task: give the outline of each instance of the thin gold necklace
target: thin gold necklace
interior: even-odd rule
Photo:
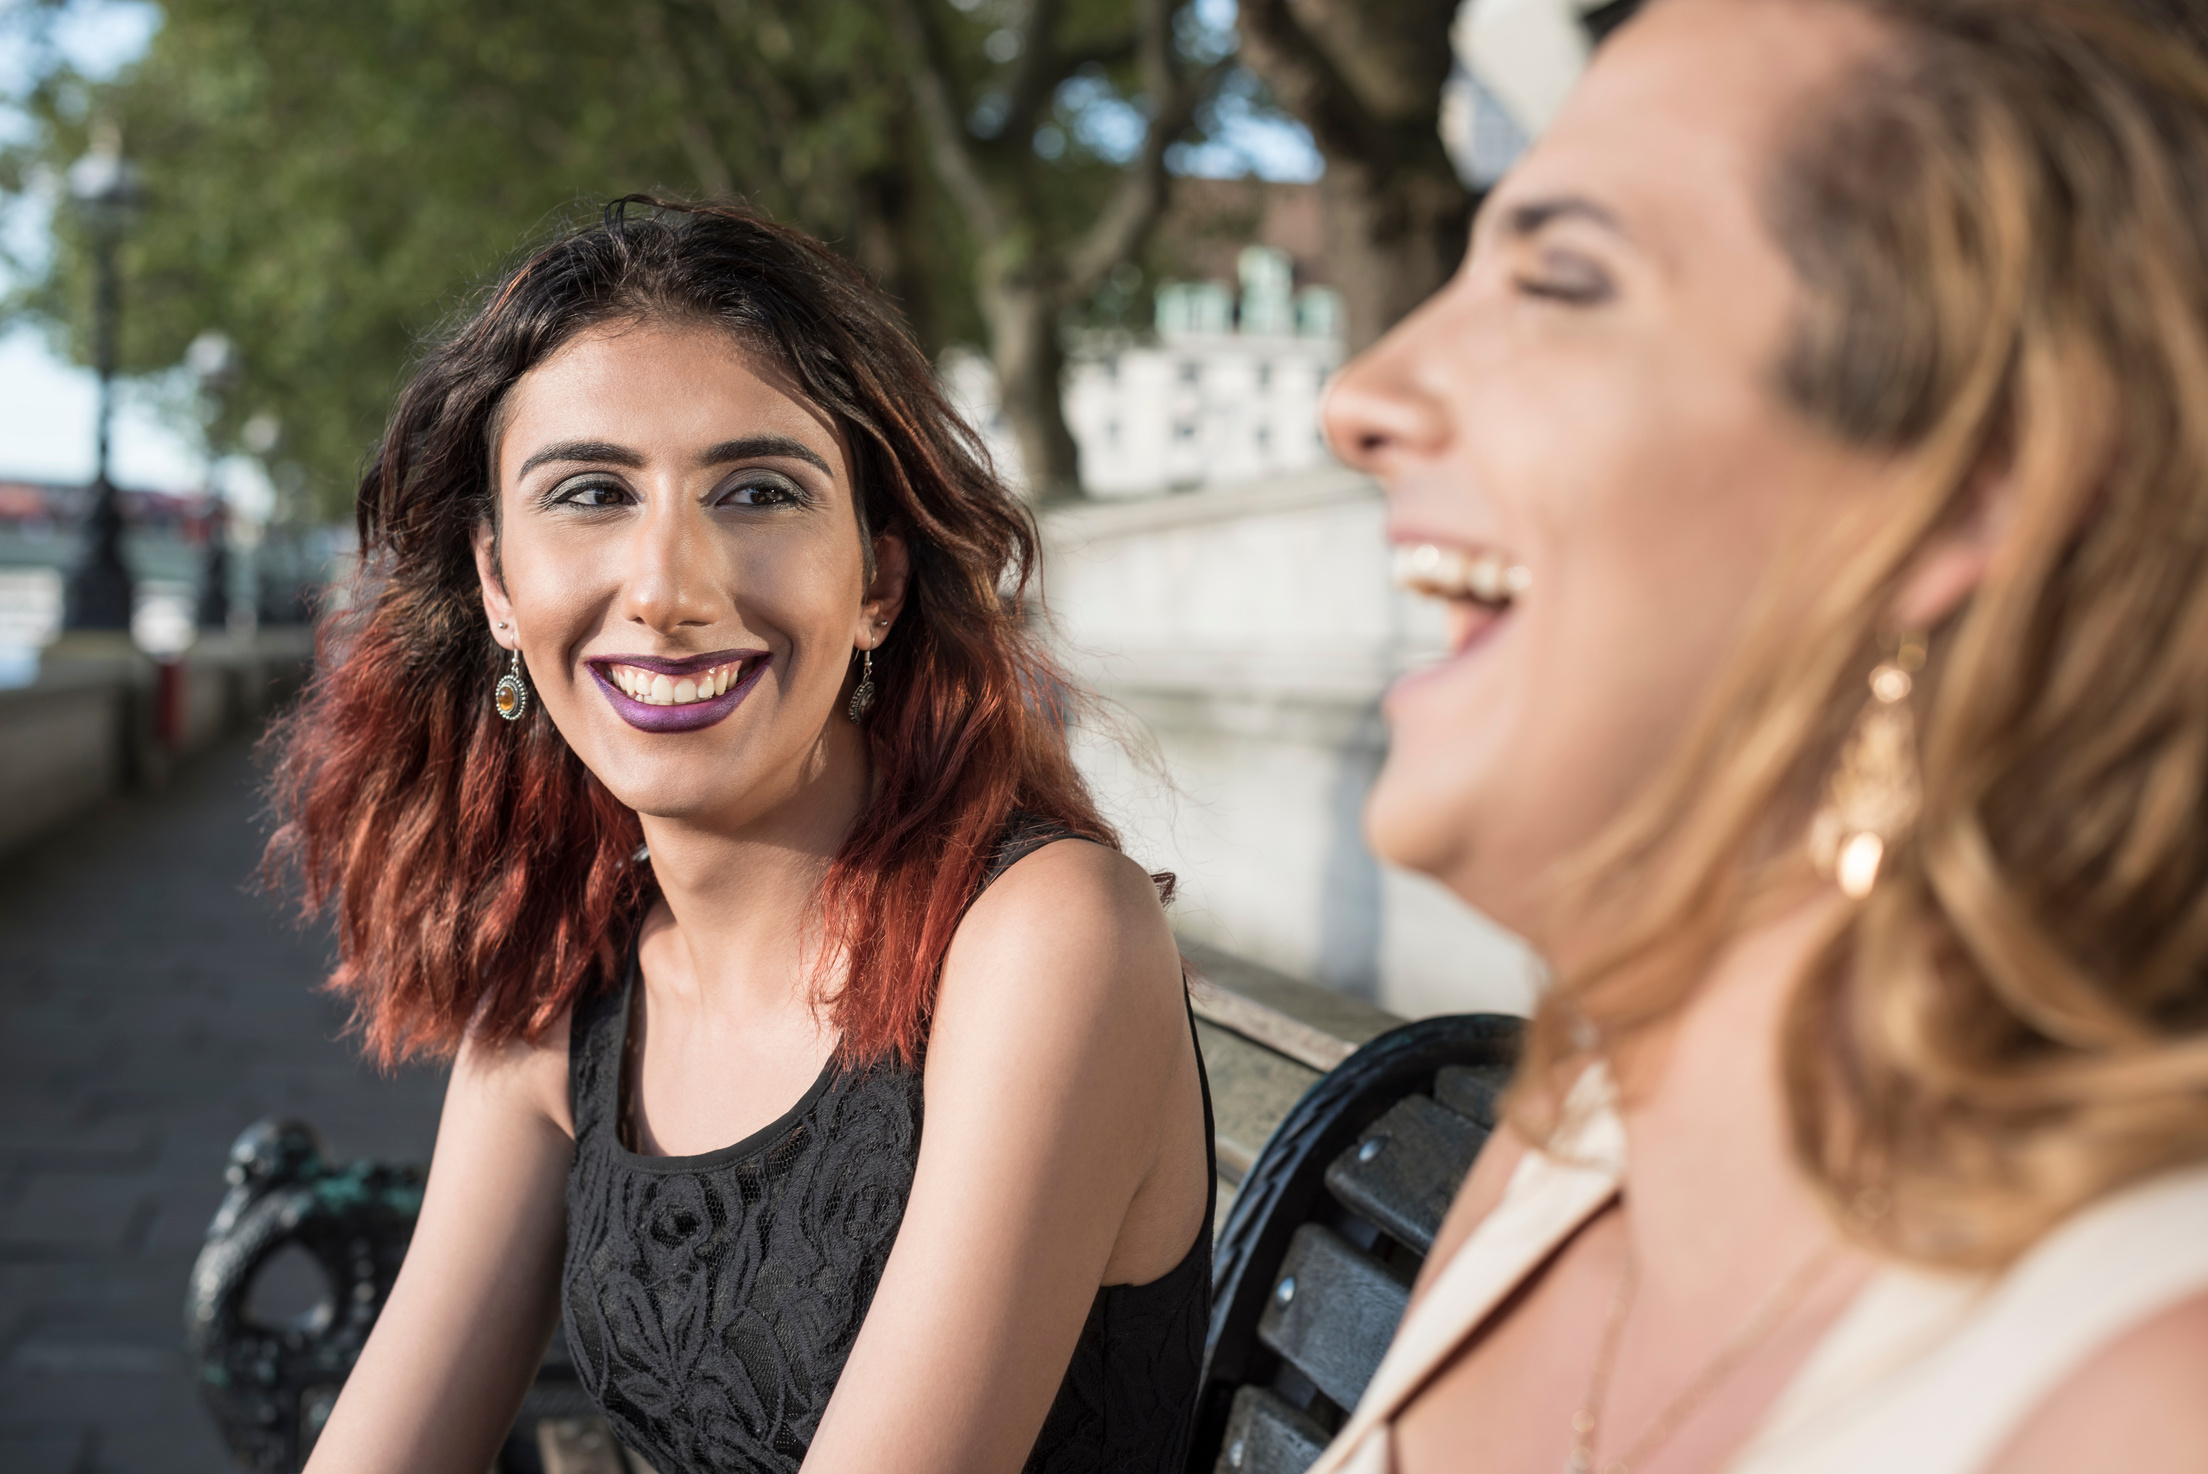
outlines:
[[[1687,1385],[1620,1455],[1601,1464],[1599,1474],[1628,1474],[1670,1437],[1748,1357],[1799,1304],[1838,1256],[1836,1245],[1821,1245],[1767,1295],[1750,1318],[1725,1342]],[[1639,1275],[1638,1261],[1628,1240],[1624,1263],[1584,1400],[1574,1419],[1566,1474],[1597,1474],[1595,1454],[1602,1412]]]

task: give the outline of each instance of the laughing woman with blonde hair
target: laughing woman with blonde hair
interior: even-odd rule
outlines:
[[[1394,1347],[1319,1470],[1959,1474],[2208,1469],[2208,590],[2208,10],[2176,0],[1658,0],[1608,42],[1552,129],[1487,201],[1459,277],[1341,377],[1327,411],[1336,449],[1384,480],[1411,580],[1454,611],[1455,654],[1390,693],[1394,745],[1369,813],[1376,846],[1526,934],[1554,968],[1508,1117],[1447,1218]]]

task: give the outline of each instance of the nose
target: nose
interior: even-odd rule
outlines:
[[[659,498],[641,524],[629,551],[629,566],[623,589],[624,617],[661,635],[671,635],[686,628],[712,625],[719,617],[721,602],[714,573],[712,540],[702,528],[693,526],[680,497]]]
[[[1330,385],[1322,407],[1322,422],[1330,450],[1345,464],[1375,475],[1385,475],[1394,464],[1437,454],[1446,444],[1450,431],[1445,402],[1423,381],[1434,315],[1430,303],[1393,329],[1383,339],[1343,367]]]

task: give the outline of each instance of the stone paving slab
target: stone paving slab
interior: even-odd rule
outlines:
[[[224,1157],[238,1130],[263,1115],[296,1115],[321,1131],[335,1156],[428,1161],[443,1076],[420,1068],[381,1078],[342,1040],[343,1010],[315,989],[326,957],[321,938],[304,936],[249,886],[262,835],[249,748],[235,741],[185,764],[162,792],[116,800],[0,863],[0,1470],[7,1474],[226,1474],[232,1466],[195,1394],[180,1351],[185,1277],[221,1194]]]

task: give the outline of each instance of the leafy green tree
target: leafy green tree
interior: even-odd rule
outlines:
[[[228,448],[256,415],[283,428],[267,458],[295,516],[337,515],[422,337],[467,305],[471,288],[556,223],[636,189],[686,196],[737,194],[841,246],[898,297],[927,345],[982,338],[991,343],[1024,446],[1039,415],[1057,449],[1030,459],[1046,489],[1071,484],[1070,440],[1057,413],[1056,321],[1140,248],[1165,187],[1161,158],[1221,59],[1192,60],[1162,0],[1033,0],[1019,24],[1020,63],[992,60],[1008,31],[981,1],[926,0],[929,67],[980,191],[946,177],[943,119],[882,6],[861,0],[377,0],[331,7],[281,0],[168,0],[148,53],[111,82],[92,82],[49,54],[19,101],[39,126],[0,154],[0,190],[49,197],[100,121],[117,128],[145,183],[145,207],[125,246],[124,372],[172,367],[195,334],[217,327],[240,345],[242,366],[212,432]],[[60,346],[82,358],[89,347],[89,261],[74,217],[58,201],[51,258],[26,264],[10,310],[46,321]],[[28,13],[51,22],[68,0],[38,0]],[[1007,302],[1026,314],[1013,332]]]
[[[1079,0],[889,0],[888,13],[901,45],[935,177],[958,205],[976,245],[973,285],[1010,425],[1032,490],[1044,499],[1078,490],[1078,453],[1061,411],[1062,325],[1104,288],[1116,269],[1138,257],[1168,200],[1167,151],[1187,135],[1230,66],[1231,37],[1207,34],[1194,7],[1163,0],[1084,4]]]
[[[283,430],[271,458],[280,483],[303,489],[297,512],[338,510],[419,339],[464,304],[469,289],[557,219],[638,188],[690,195],[740,190],[779,216],[851,245],[903,296],[925,329],[956,330],[959,309],[938,299],[956,281],[940,246],[910,260],[902,248],[946,233],[913,217],[927,201],[888,211],[912,165],[899,154],[899,89],[880,34],[859,5],[666,0],[609,5],[568,0],[369,0],[346,6],[297,5],[285,0],[171,0],[147,55],[111,84],[95,86],[55,64],[37,78],[25,102],[42,129],[0,161],[0,182],[21,189],[55,178],[82,149],[95,117],[115,123],[145,180],[146,206],[124,249],[126,372],[174,365],[195,333],[217,326],[242,346],[242,374],[214,434],[230,443],[248,416],[273,413]],[[87,261],[71,214],[61,207],[51,265],[13,305],[44,316],[72,348],[87,339]]]
[[[1453,63],[1449,32],[1460,0],[1241,0],[1238,17],[1243,59],[1265,83],[1280,106],[1307,125],[1327,167],[1319,185],[1329,223],[1329,260],[1345,299],[1351,347],[1365,347],[1439,287],[1451,275],[1465,247],[1474,201],[1445,152],[1437,127],[1443,89]]]

